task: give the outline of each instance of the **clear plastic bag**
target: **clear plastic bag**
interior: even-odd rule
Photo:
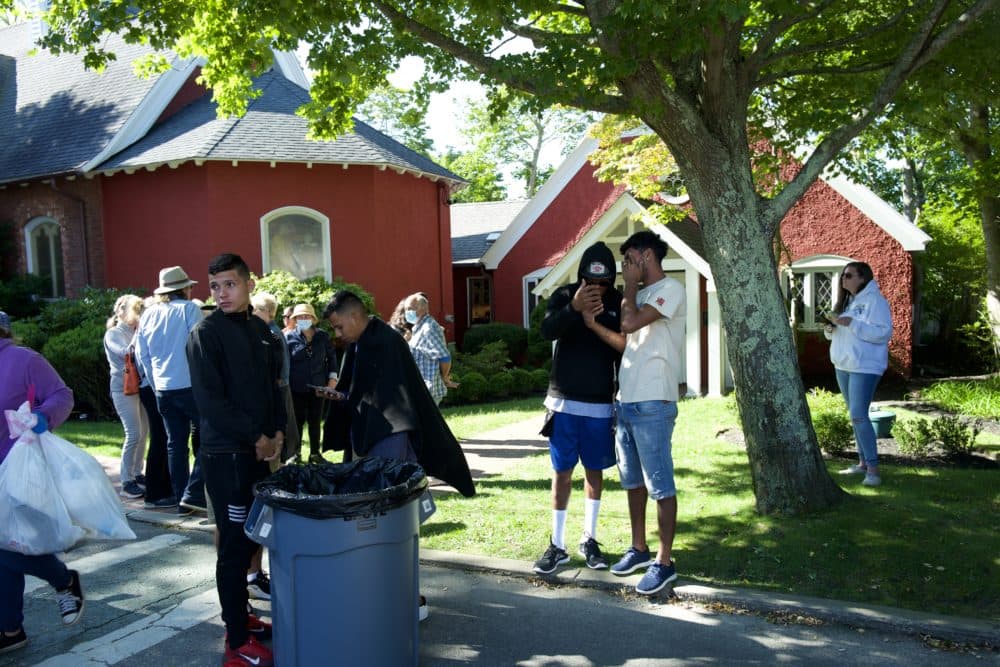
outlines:
[[[37,439],[26,435],[18,439],[0,466],[0,548],[29,555],[35,555],[60,552],[69,548],[84,536],[84,530],[74,525],[67,509],[60,496],[55,493],[55,483]]]
[[[137,537],[129,526],[120,500],[100,463],[89,454],[51,432],[45,432],[39,436],[42,451],[54,481],[56,490],[64,503],[74,524],[83,529],[88,537],[106,539],[131,540]]]

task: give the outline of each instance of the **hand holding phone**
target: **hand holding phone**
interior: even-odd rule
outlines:
[[[837,325],[837,320],[840,316],[836,313],[832,311],[827,311],[824,315],[825,319],[831,324],[835,326]]]
[[[307,388],[314,390],[321,397],[331,400],[344,400],[347,396],[331,387],[314,385],[307,385]]]

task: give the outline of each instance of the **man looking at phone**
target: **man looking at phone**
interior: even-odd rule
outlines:
[[[613,402],[617,369],[623,345],[619,335],[621,294],[614,286],[616,271],[613,253],[600,241],[585,250],[580,263],[577,281],[559,288],[549,300],[541,329],[542,337],[555,342],[552,367],[545,405],[548,411],[543,434],[549,437],[550,455],[553,471],[551,486],[552,508],[552,530],[549,546],[533,568],[536,573],[549,574],[570,560],[565,543],[565,524],[574,468],[579,460],[584,468],[585,510],[583,532],[578,551],[591,569],[605,569],[609,566],[595,538],[603,484],[603,470],[615,464],[613,429]]]
[[[249,297],[254,285],[247,265],[240,256],[226,253],[213,258],[208,267],[210,291],[219,307],[195,327],[188,338],[186,351],[192,377],[192,388],[200,409],[202,434],[201,450],[206,489],[215,512],[218,535],[216,580],[226,631],[225,663],[270,667],[273,663],[273,653],[257,640],[270,638],[271,627],[249,614],[246,574],[257,545],[248,539],[243,528],[252,500],[252,485],[269,474],[268,462],[276,460],[282,451],[286,414],[280,384],[283,352],[278,338],[260,318],[253,316]]]

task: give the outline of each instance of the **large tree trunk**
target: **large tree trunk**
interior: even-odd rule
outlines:
[[[759,214],[760,201],[753,187],[748,158],[704,146],[683,156],[672,150],[681,168],[703,233],[706,252],[719,297],[729,360],[733,370],[740,415],[746,441],[757,511],[767,514],[796,514],[824,509],[839,501],[845,494],[828,475],[817,443],[805,397],[792,332],[786,313],[772,246],[773,236]]]

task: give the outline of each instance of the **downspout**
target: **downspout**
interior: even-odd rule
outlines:
[[[89,236],[87,230],[87,210],[85,201],[78,196],[60,189],[56,186],[56,178],[51,178],[48,182],[52,191],[74,202],[78,205],[80,212],[84,259],[85,286],[91,286],[91,273],[90,264],[91,260],[89,252]],[[64,273],[65,271],[65,262],[64,264]]]

